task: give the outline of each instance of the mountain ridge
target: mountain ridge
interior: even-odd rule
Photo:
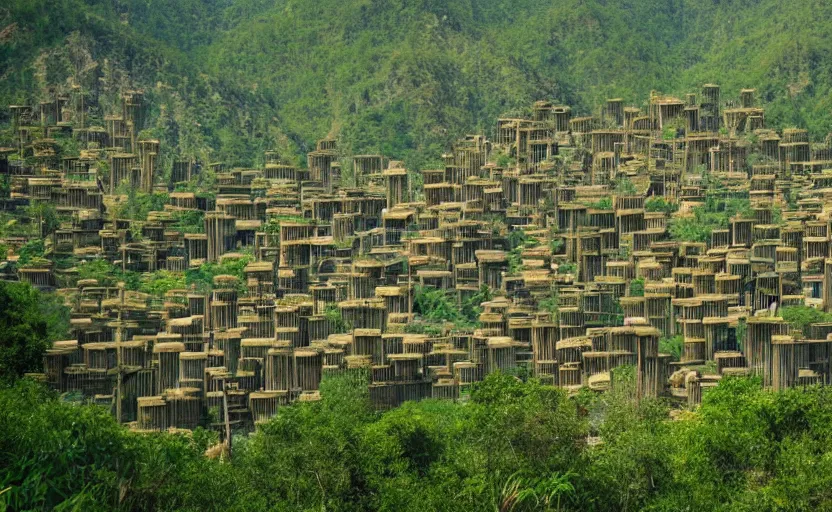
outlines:
[[[606,97],[622,97],[627,104],[642,105],[650,89],[675,94],[697,90],[705,82],[720,83],[725,98],[735,97],[741,87],[754,87],[775,124],[806,126],[815,136],[829,132],[832,43],[823,35],[832,29],[832,7],[818,0],[799,0],[787,6],[772,0],[737,0],[714,2],[632,0],[614,3],[597,0],[571,0],[543,5],[529,1],[415,1],[195,0],[124,0],[114,3],[97,0],[15,1],[0,12],[0,31],[12,31],[0,45],[0,102],[21,102],[39,89],[34,70],[41,55],[64,51],[69,36],[77,32],[100,67],[104,61],[125,69],[131,84],[150,89],[153,108],[150,135],[188,141],[176,150],[238,165],[255,165],[263,149],[274,148],[298,162],[318,138],[338,133],[343,147],[352,152],[380,152],[403,160],[414,169],[433,164],[454,137],[467,132],[490,132],[493,118],[542,98],[569,104],[578,112],[594,113]],[[160,111],[176,112],[174,126]]]

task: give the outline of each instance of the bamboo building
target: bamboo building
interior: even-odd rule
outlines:
[[[111,404],[118,419],[140,430],[195,427],[200,424],[263,422],[292,401],[320,400],[319,385],[326,374],[359,375],[379,409],[427,398],[463,400],[472,386],[496,370],[534,376],[555,387],[604,391],[612,385],[611,372],[622,365],[636,368],[640,396],[670,395],[694,406],[724,375],[757,374],[773,389],[832,381],[832,324],[813,324],[806,332],[795,330],[776,313],[781,306],[804,305],[832,311],[832,220],[825,206],[832,186],[831,138],[813,143],[804,129],[772,130],[753,90],[745,88],[730,109],[718,85],[709,84],[682,99],[653,93],[642,109],[610,98],[595,115],[578,116],[571,107],[544,101],[533,104],[529,118],[498,118],[492,135],[467,135],[449,147],[439,168],[417,171],[382,155],[343,155],[337,137],[320,140],[308,155],[306,170],[284,162],[276,151],[265,152],[263,168],[239,169],[177,155],[168,173],[160,169],[161,142],[139,139],[148,107],[142,91],[125,91],[120,109],[105,117],[106,127],[88,127],[85,106],[68,108],[66,98],[53,98],[63,113],[11,105],[16,147],[0,149],[0,172],[8,176],[12,192],[2,208],[13,211],[38,202],[51,201],[68,220],[51,232],[40,231],[50,257],[16,265],[3,275],[61,295],[72,309],[72,339],[56,342],[45,356],[44,379],[55,390],[79,392],[98,403]],[[53,263],[60,254],[84,261],[107,260],[125,271],[182,273],[202,265],[240,260],[243,252],[254,256],[240,275],[215,275],[210,291],[179,289],[157,297],[82,280],[63,288],[67,272]],[[715,179],[724,198],[748,199],[752,210],[738,213],[701,243],[673,240],[670,221],[704,202]],[[474,305],[481,310],[473,327],[447,323],[421,333],[416,295],[422,287],[444,289],[460,308],[486,287],[493,298]],[[167,204],[142,222],[115,216],[124,185],[144,192],[169,191]],[[81,146],[80,156],[59,159],[43,127],[69,130]],[[213,197],[172,190],[209,169],[216,177]],[[203,215],[202,233],[178,231],[174,216],[183,211]],[[659,339],[674,336],[683,339],[679,362],[659,350]],[[29,239],[5,238],[10,264]],[[647,206],[658,197],[681,207],[676,214]],[[517,232],[538,243],[512,248]]]

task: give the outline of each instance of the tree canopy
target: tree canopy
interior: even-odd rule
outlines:
[[[774,0],[700,2],[568,0],[543,5],[530,0],[384,2],[365,0],[336,1],[188,0],[126,0],[115,3],[96,0],[13,0],[0,9],[0,59],[10,71],[0,75],[0,104],[21,103],[48,84],[80,84],[106,100],[128,86],[143,87],[153,106],[145,136],[162,139],[162,148],[174,148],[182,154],[242,165],[255,164],[264,149],[277,149],[286,159],[299,161],[318,138],[337,134],[341,148],[352,154],[382,152],[417,168],[433,164],[456,134],[490,130],[496,115],[516,113],[540,98],[569,104],[579,113],[590,113],[607,98],[622,97],[627,104],[642,105],[651,88],[675,95],[697,89],[704,83],[720,83],[725,101],[736,97],[742,87],[756,87],[770,124],[808,127],[815,137],[828,133],[832,82],[829,34],[832,5],[812,0],[785,3]],[[90,122],[102,124],[104,112],[90,112]],[[161,154],[162,165],[170,165],[170,156]]]
[[[69,328],[69,310],[62,303],[60,298],[54,295],[42,294],[28,284],[0,281],[0,358],[0,380],[10,380],[21,376],[25,373],[40,371],[43,364],[43,356],[53,340],[66,338]]]
[[[774,393],[763,389],[757,379],[726,377],[720,385],[706,394],[699,409],[668,420],[668,404],[655,400],[632,401],[634,371],[616,370],[616,388],[602,396],[586,391],[569,398],[563,390],[496,373],[474,388],[469,403],[429,400],[408,403],[384,413],[371,410],[366,388],[355,375],[329,376],[322,385],[323,400],[288,405],[250,436],[235,436],[232,459],[208,458],[202,453],[218,439],[211,432],[136,434],[119,425],[103,407],[74,404],[25,379],[0,391],[0,508],[11,510],[314,510],[689,510],[825,510],[832,506],[830,388],[812,387]]]

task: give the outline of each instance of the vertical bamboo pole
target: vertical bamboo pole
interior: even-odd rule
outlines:
[[[223,398],[224,420],[225,425],[226,441],[228,448],[228,453],[229,459],[231,459],[232,453],[232,438],[230,424],[228,407],[227,390],[227,382],[224,376],[222,383],[223,391]]]
[[[119,282],[118,285],[120,302],[118,312],[118,324],[116,332],[116,345],[117,367],[117,389],[116,416],[117,422],[121,424],[122,418],[122,403],[123,397],[122,382],[123,378],[122,357],[122,338],[123,334],[122,319],[122,313],[124,305],[124,292],[125,282]]]

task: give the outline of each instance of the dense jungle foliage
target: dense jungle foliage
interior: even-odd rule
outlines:
[[[669,420],[667,404],[649,399],[637,404],[632,395],[633,373],[624,369],[617,370],[615,391],[593,397],[588,391],[570,398],[562,390],[494,373],[474,389],[467,403],[427,400],[382,413],[371,410],[366,390],[353,376],[329,377],[323,383],[324,401],[289,405],[251,436],[235,435],[231,459],[206,457],[203,453],[216,441],[215,434],[199,429],[190,434],[136,434],[118,425],[109,412],[99,406],[78,404],[25,380],[0,391],[0,510],[12,510],[495,510],[742,510],[746,511],[827,510],[832,506],[832,395],[829,388],[794,389],[780,393],[765,392],[754,379],[727,378],[705,397],[700,410]]]
[[[606,97],[622,97],[628,103],[643,104],[651,88],[675,95],[697,90],[705,82],[720,83],[726,100],[736,96],[741,87],[756,87],[772,126],[807,126],[815,137],[827,134],[832,113],[831,4],[822,0],[630,1],[570,0],[543,3],[530,0],[316,0],[118,0],[11,0],[0,5],[0,106],[37,97],[45,84],[80,84],[90,93],[107,98],[126,84],[144,87],[153,105],[147,134],[161,138],[166,150],[236,165],[257,164],[264,149],[277,148],[285,157],[299,159],[319,137],[337,134],[346,153],[380,152],[406,161],[412,170],[435,163],[449,141],[468,131],[490,131],[495,116],[520,110],[540,98],[572,104],[578,112],[591,113]],[[9,113],[3,108],[0,123]]]
[[[64,339],[68,336],[70,325],[69,309],[58,296],[39,292],[27,284],[23,283],[8,282],[0,280],[0,385],[12,382],[26,373],[41,371],[44,353],[54,341]]]

